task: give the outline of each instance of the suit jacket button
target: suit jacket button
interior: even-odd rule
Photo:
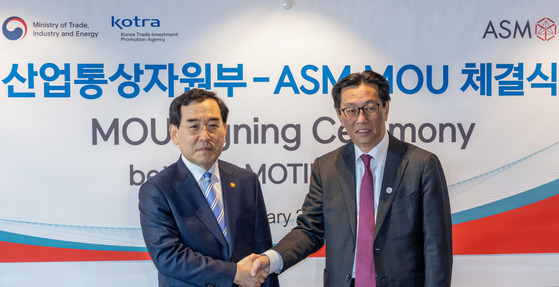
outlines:
[[[351,280],[352,278],[353,277],[349,274],[348,274],[345,276],[346,280]]]

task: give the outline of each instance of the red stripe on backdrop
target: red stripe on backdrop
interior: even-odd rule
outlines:
[[[147,252],[106,251],[73,249],[52,247],[46,247],[14,243],[4,242],[0,242],[0,263],[31,262],[60,262],[83,261],[124,261],[147,260],[152,260]],[[325,246],[318,251],[309,257],[325,257]]]
[[[492,254],[554,253],[559,253],[559,212],[555,211],[559,203],[559,195],[503,213],[472,221],[453,225],[453,246],[455,255]],[[150,260],[149,254],[145,252],[140,252],[85,250],[37,246],[4,242],[0,242],[0,262],[51,262],[74,261],[117,261]],[[325,247],[324,247],[309,257],[325,257]]]
[[[547,199],[515,209],[510,211],[480,219],[453,225],[453,245],[455,255],[490,254],[514,254],[537,253],[559,253],[559,213],[556,208],[559,204],[559,194]]]
[[[325,245],[323,245],[323,247],[313,254],[312,254],[308,257],[325,257]]]
[[[0,242],[0,263],[15,262],[56,262],[79,261],[124,261],[147,260],[151,260],[149,254],[146,252],[120,251],[111,251],[89,250],[48,247],[30,245],[5,242]]]

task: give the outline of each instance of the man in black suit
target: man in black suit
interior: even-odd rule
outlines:
[[[255,174],[224,161],[218,160],[226,138],[228,109],[221,99],[212,92],[199,89],[193,89],[172,100],[170,107],[170,125],[169,130],[173,143],[179,146],[181,153],[179,160],[156,175],[141,186],[139,193],[139,203],[141,226],[145,242],[150,255],[158,270],[159,286],[261,286],[279,286],[277,276],[270,276],[266,279],[267,273],[263,271],[255,276],[251,276],[252,261],[259,256],[252,252],[261,253],[272,246],[272,240],[260,184]]]
[[[437,156],[415,146],[398,140],[385,130],[390,106],[389,84],[380,74],[370,71],[348,75],[335,84],[332,91],[336,113],[352,142],[316,159],[314,163],[309,191],[303,204],[302,213],[297,219],[297,226],[289,233],[271,250],[254,262],[253,275],[260,267],[272,273],[284,271],[318,250],[326,243],[326,265],[324,271],[324,286],[346,287],[397,286],[450,286],[453,260],[451,216],[447,187],[443,171]],[[364,249],[360,249],[368,240],[370,244]],[[361,197],[368,194],[371,198],[366,199]],[[360,263],[370,258],[367,264]]]

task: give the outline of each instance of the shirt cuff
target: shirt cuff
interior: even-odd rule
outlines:
[[[270,264],[270,269],[268,274],[276,273],[278,274],[282,271],[283,267],[283,261],[281,255],[276,251],[271,249],[266,251],[261,255],[265,255],[269,258]]]

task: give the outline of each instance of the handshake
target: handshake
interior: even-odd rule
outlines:
[[[242,287],[258,287],[264,282],[268,275],[270,267],[268,257],[264,255],[251,254],[243,259],[237,263],[237,269],[234,280],[233,282],[238,285]]]

